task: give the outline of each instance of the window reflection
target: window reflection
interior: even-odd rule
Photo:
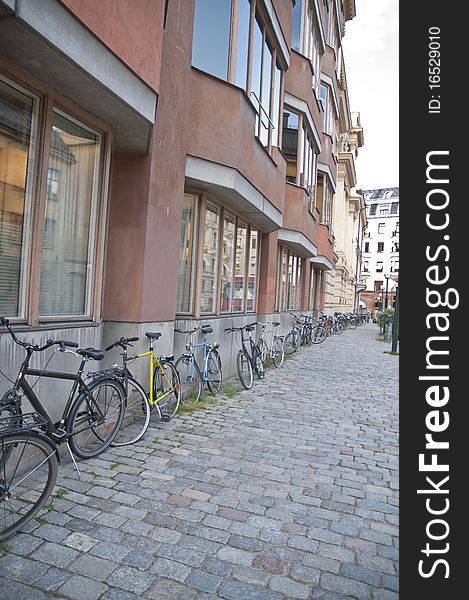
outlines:
[[[218,257],[219,212],[217,207],[208,204],[206,208],[205,217],[205,226],[203,250],[202,267],[201,312],[214,312],[215,308],[215,302],[217,281]]]
[[[223,222],[223,249],[222,253],[221,278],[220,311],[227,312],[231,310],[233,287],[232,289],[233,281],[234,251],[236,230],[234,217],[226,213]]]
[[[195,7],[192,52],[192,64],[208,73],[226,80],[228,75],[228,66],[231,20],[231,0],[195,0]]]
[[[179,266],[177,296],[176,312],[191,312],[192,307],[193,282],[195,274],[195,244],[197,205],[198,197],[193,195],[185,194],[183,204],[181,224],[181,236],[179,254]]]

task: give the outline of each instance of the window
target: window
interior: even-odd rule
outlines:
[[[376,272],[383,272],[383,262],[381,261],[377,261],[376,266]]]
[[[58,111],[54,110],[48,173],[53,173],[55,178],[54,185],[49,188],[51,195],[46,195],[45,222],[49,230],[44,232],[41,262],[41,277],[39,307],[39,315],[49,317],[91,314],[92,286],[93,281],[90,275],[90,266],[94,266],[94,246],[97,211],[99,178],[99,161],[101,153],[101,136]],[[62,290],[68,290],[68,294],[64,295]]]
[[[279,145],[279,122],[281,98],[281,84],[283,68],[275,46],[258,11],[254,15],[251,27],[251,16],[255,4],[249,0],[195,0],[195,8],[192,53],[192,65],[223,80],[230,82],[246,91],[256,112],[255,134],[266,148]]]
[[[370,243],[369,242],[365,242],[364,251],[365,253],[369,253],[369,247]]]
[[[246,257],[248,234],[248,229],[246,224],[238,220],[237,234],[236,239],[235,271],[234,284],[234,289],[233,312],[244,312],[244,304],[246,280]]]
[[[374,204],[369,205],[369,216],[374,216],[376,215],[377,207],[378,206],[375,202]]]
[[[38,99],[27,93],[0,80],[0,256],[0,314],[12,317],[25,316],[30,236],[29,221],[32,201],[31,197],[34,174],[35,153],[37,149],[37,121]]]
[[[326,43],[331,47],[337,52],[339,38],[338,31],[337,21],[335,12],[334,7],[334,2],[331,0],[327,0],[326,5],[327,5],[326,24]]]
[[[188,313],[192,312],[193,304],[193,287],[195,270],[196,230],[197,226],[198,202],[198,197],[193,195],[185,194],[184,197],[181,222],[181,232],[178,281],[176,307],[177,313]]]
[[[300,52],[301,30],[302,4],[302,0],[297,0],[293,8],[292,17],[292,25],[291,46],[293,50]]]
[[[328,177],[325,173],[318,172],[317,179],[316,207],[320,214],[320,221],[322,224],[331,225],[332,219],[333,193],[333,189]]]
[[[381,287],[383,287],[383,281],[381,280],[376,280],[374,284],[374,291],[381,291]]]
[[[378,225],[378,234],[384,234],[385,232],[385,223],[381,222]]]
[[[377,252],[380,253],[384,252],[384,242],[378,242],[377,247]]]
[[[398,214],[399,210],[399,203],[397,202],[392,202],[391,205],[391,214]]]
[[[364,261],[363,264],[363,271],[365,272],[369,272],[369,261]]]
[[[278,250],[277,273],[276,298],[276,311],[293,310],[299,310],[301,307],[303,261],[301,257],[295,255],[292,251],[285,247],[280,245]]]
[[[332,101],[332,91],[329,85],[321,82],[319,96],[321,109],[322,111],[322,131],[335,139],[335,111],[334,104]]]
[[[399,233],[399,222],[396,222],[395,227],[395,232],[397,236]]]
[[[398,272],[399,272],[399,260],[396,260],[391,263],[391,271]]]
[[[254,312],[256,308],[259,231],[242,221],[225,208],[191,194],[185,194],[183,212],[178,283],[177,314],[214,314],[238,312]],[[196,229],[200,230],[199,237],[202,246],[200,255],[201,265],[197,264],[197,242]],[[197,272],[200,272],[200,296],[194,299],[194,290],[199,288],[195,281]]]
[[[315,190],[316,182],[316,170],[317,148],[311,131],[307,125],[306,118],[302,115],[297,114],[287,108],[284,110],[283,123],[282,150],[287,160],[287,169],[286,180],[291,183],[295,183],[305,188],[310,196],[312,206],[314,203]]]
[[[381,205],[379,208],[379,215],[381,216],[385,216],[389,215],[389,205]]]
[[[49,318],[92,318],[94,314],[95,282],[98,240],[102,226],[98,218],[103,157],[103,136],[72,116],[52,106],[50,114],[41,116],[50,120],[51,128],[43,130],[49,150],[43,185],[33,186],[33,181],[38,179],[37,166],[41,145],[38,144],[40,98],[6,79],[0,79],[0,314],[25,319],[30,325]],[[39,281],[38,287],[31,287],[31,280]],[[34,219],[31,213],[33,202],[36,208]],[[37,247],[36,252],[30,253],[30,247]],[[44,196],[39,196],[43,188]]]
[[[192,64],[196,67],[213,75],[226,80],[228,76],[229,49],[231,22],[231,0],[196,0],[195,5],[193,38],[192,47]]]
[[[397,241],[395,242],[393,242],[393,250],[391,251],[395,252],[399,252],[399,242]]]

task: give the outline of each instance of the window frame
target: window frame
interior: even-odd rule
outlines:
[[[72,323],[95,324],[100,322],[102,314],[102,299],[107,219],[109,200],[111,153],[113,139],[111,128],[100,120],[55,91],[8,64],[0,62],[0,78],[10,85],[26,95],[37,97],[37,108],[38,114],[35,159],[30,175],[34,179],[31,189],[31,200],[32,204],[27,225],[29,229],[29,251],[27,259],[27,266],[22,264],[21,269],[26,268],[26,279],[25,302],[22,314],[12,317],[10,321],[34,328],[44,324]],[[46,196],[47,192],[49,157],[53,116],[54,111],[63,113],[65,117],[94,132],[101,136],[101,150],[97,165],[99,180],[97,184],[94,239],[89,242],[93,247],[94,265],[89,283],[90,291],[89,313],[82,315],[39,316],[39,304],[41,261],[45,223]]]
[[[275,312],[285,312],[302,310],[303,300],[304,271],[306,267],[307,263],[305,258],[300,256],[285,244],[279,243],[277,248],[276,271],[275,300],[274,307]],[[282,284],[282,272],[284,263],[286,264],[286,284],[284,290]],[[297,301],[297,308],[292,305],[292,296],[295,296]],[[292,267],[291,272],[292,277],[290,279],[290,259],[292,259],[291,264]],[[286,263],[283,261],[286,256]],[[292,284],[295,279],[295,285]]]

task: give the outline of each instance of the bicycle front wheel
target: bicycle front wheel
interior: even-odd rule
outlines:
[[[317,325],[312,329],[311,336],[311,340],[313,344],[317,344],[321,343],[325,340],[327,336],[327,332],[326,328],[321,325]]]
[[[145,435],[150,423],[151,409],[146,392],[143,388],[136,380],[129,378],[127,382],[127,386],[124,407],[124,414],[122,423],[116,436],[112,442],[111,446],[126,446],[137,442]]]
[[[200,398],[203,385],[200,370],[193,356],[183,355],[175,362],[175,367],[179,374],[181,390],[181,402],[187,406],[194,406]]]
[[[106,449],[113,441],[117,435],[123,419],[125,408],[125,392],[123,387],[118,381],[111,379],[103,379],[92,383],[88,387],[89,395],[84,392],[80,394],[72,406],[67,422],[67,432],[69,436],[70,448],[75,455],[83,459],[90,458],[98,455]]]
[[[291,331],[286,335],[284,344],[285,348],[285,354],[290,355],[297,351],[299,346],[299,333],[296,331]]]
[[[251,389],[253,385],[253,371],[252,367],[251,362],[248,355],[244,350],[239,350],[237,357],[237,369],[239,378],[242,384],[245,389]]]
[[[160,365],[155,368],[154,377],[154,400],[157,404],[161,413],[161,420],[166,421],[171,420],[177,412],[181,401],[181,388],[179,375],[173,363],[167,360],[161,360]]]
[[[208,388],[212,394],[219,393],[221,388],[222,382],[222,370],[221,359],[219,354],[217,350],[214,348],[209,351],[209,353],[207,356],[207,384]]]
[[[17,532],[37,514],[51,494],[57,478],[58,462],[55,445],[43,435],[33,431],[4,433],[0,438],[0,541],[6,540]]]
[[[269,356],[269,352],[267,344],[264,339],[260,339],[257,343],[257,347],[259,352],[260,352],[263,363],[266,364],[267,360]]]
[[[275,337],[272,350],[273,350],[273,363],[276,368],[280,367],[283,363],[285,354],[284,343],[284,339],[281,337]]]

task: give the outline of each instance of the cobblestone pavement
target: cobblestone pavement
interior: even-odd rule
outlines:
[[[53,499],[41,517],[2,547],[0,561],[0,598],[11,600],[62,598],[81,600],[207,600],[218,598],[229,600],[338,600],[349,599],[389,600],[398,599],[398,358],[385,353],[390,345],[377,341],[378,326],[370,324],[296,353],[280,370],[269,369],[263,382],[256,381],[253,390],[233,395],[233,387],[213,404],[207,403],[194,414],[183,413],[170,423],[151,427],[140,445],[113,449],[96,459],[81,463],[82,476],[80,480],[70,465],[62,466]]]

